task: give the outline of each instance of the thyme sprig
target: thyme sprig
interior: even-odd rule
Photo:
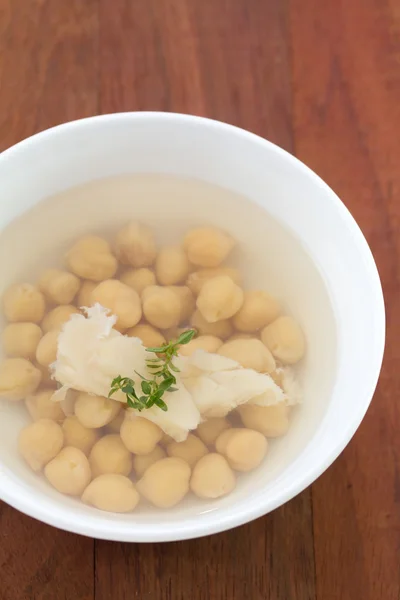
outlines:
[[[155,353],[158,357],[146,359],[147,368],[151,373],[153,378],[147,378],[135,371],[141,379],[140,388],[141,392],[137,392],[135,388],[135,382],[130,378],[119,375],[111,381],[111,387],[108,397],[110,397],[118,391],[122,391],[126,396],[128,407],[141,411],[150,408],[155,405],[165,412],[169,408],[162,398],[165,392],[171,392],[176,391],[176,378],[175,374],[180,370],[174,365],[173,360],[178,355],[179,347],[190,342],[196,334],[195,330],[191,329],[183,332],[177,339],[158,347],[152,347],[146,348],[147,352]]]

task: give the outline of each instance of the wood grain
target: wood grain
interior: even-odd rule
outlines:
[[[26,137],[43,129],[71,119],[87,116],[96,112],[98,95],[97,74],[98,21],[97,0],[71,0],[67,2],[52,0],[0,0],[0,151]],[[18,513],[6,505],[0,504],[0,600],[92,600],[94,596],[94,541],[54,529]]]
[[[399,600],[400,594],[400,444],[398,432],[400,409],[398,398],[400,387],[400,348],[398,342],[400,319],[398,300],[400,296],[400,205],[398,201],[400,141],[394,124],[400,122],[400,14],[398,2],[375,0],[354,0],[347,2],[307,0],[307,11],[302,0],[293,0],[291,18],[293,60],[295,145],[298,156],[318,172],[338,193],[357,219],[373,249],[381,275],[386,298],[388,323],[386,355],[381,380],[371,408],[354,439],[342,456],[313,487],[314,526],[317,588],[317,597],[323,599]]]
[[[61,122],[98,113],[129,110],[162,110],[194,113],[230,122],[266,137],[298,155],[332,185],[358,220],[374,251],[384,284],[388,314],[388,343],[382,377],[370,411],[351,444],[324,476],[310,489],[274,513],[233,531],[200,540],[170,544],[133,545],[104,542],[93,541],[51,528],[0,505],[0,600],[187,600],[398,600],[400,596],[400,443],[398,438],[400,377],[400,311],[397,304],[400,292],[400,206],[398,200],[400,185],[398,124],[400,120],[400,13],[398,0],[125,0],[0,0],[0,151],[34,132]]]

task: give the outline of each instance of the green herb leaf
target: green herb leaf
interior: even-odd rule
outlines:
[[[169,408],[162,398],[165,392],[172,392],[177,391],[177,387],[173,387],[176,383],[176,378],[174,374],[179,372],[179,368],[175,366],[171,360],[178,355],[179,347],[191,341],[196,334],[196,330],[187,330],[180,335],[176,341],[172,341],[162,346],[151,348],[146,348],[147,352],[162,353],[162,357],[145,359],[147,367],[151,372],[152,379],[148,379],[136,371],[135,372],[141,379],[140,387],[143,394],[139,398],[135,389],[135,381],[127,377],[123,377],[119,375],[112,380],[108,397],[110,397],[118,391],[122,391],[126,396],[127,406],[140,412],[155,405],[165,412]]]

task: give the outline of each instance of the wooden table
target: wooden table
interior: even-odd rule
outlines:
[[[350,445],[330,469],[310,489],[274,513],[238,529],[198,541],[168,544],[134,545],[94,541],[45,526],[4,505],[0,506],[0,600],[338,600],[400,600],[400,343],[400,268],[400,2],[391,0],[0,0],[0,151],[38,131],[65,121],[100,113],[142,109],[187,112],[216,118],[247,128],[285,147],[317,171],[339,194],[359,222],[374,251],[384,285],[388,312],[388,338],[385,363],[377,393],[365,420]]]

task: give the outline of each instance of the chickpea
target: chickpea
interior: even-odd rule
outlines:
[[[200,292],[204,284],[211,279],[220,276],[224,275],[229,277],[238,285],[240,285],[242,280],[241,275],[237,269],[229,267],[215,267],[217,268],[201,269],[190,274],[187,280],[186,285],[189,287],[193,294],[197,296]]]
[[[233,238],[224,232],[216,228],[210,227],[199,227],[188,232],[184,239],[184,248],[187,254],[189,261],[195,265],[203,267],[217,267],[225,260],[230,253],[234,245]]]
[[[154,286],[150,286],[144,290],[142,297],[143,305],[143,312],[145,317],[150,324],[161,329],[167,329],[178,325],[180,317],[181,307],[181,302],[176,293],[166,287]]]
[[[45,467],[44,472],[47,479],[51,485],[61,493],[73,496],[80,496],[88,485],[91,479],[91,472],[89,462],[85,454],[79,449],[72,447],[64,447],[55,458],[52,459]]]
[[[21,430],[18,440],[18,449],[23,458],[34,471],[39,471],[51,460],[58,454],[63,445],[63,433],[61,427],[55,421],[48,419],[41,419],[28,425]]]
[[[215,445],[217,452],[223,455],[225,454],[227,443],[230,438],[232,434],[239,430],[241,428],[235,428],[231,427],[233,428],[226,429],[219,435],[215,441]]]
[[[62,410],[60,403],[52,400],[55,389],[41,389],[41,390],[31,395],[27,396],[25,403],[28,411],[33,420],[36,421],[43,418],[62,422],[65,416]]]
[[[74,409],[75,415],[81,424],[85,427],[94,429],[98,429],[111,422],[117,415],[120,411],[122,406],[120,402],[107,398],[82,392],[78,394],[75,402]]]
[[[43,336],[39,343],[37,347],[36,354],[36,359],[39,364],[44,367],[49,367],[52,363],[56,361],[57,357],[58,339],[60,332],[59,330],[51,330]]]
[[[117,513],[125,513],[133,511],[139,502],[140,497],[131,480],[127,477],[117,474],[105,474],[97,477],[91,482],[85,490],[82,496],[82,501],[87,504],[91,505],[100,510]]]
[[[161,508],[170,508],[178,504],[189,491],[189,483],[191,470],[187,462],[181,459],[168,457],[157,461],[146,470],[143,476],[137,483],[137,488],[140,493],[155,506]]]
[[[303,357],[305,350],[305,340],[303,332],[297,322],[291,316],[281,316],[268,326],[261,332],[261,339],[271,350],[276,357],[284,363],[293,364],[297,362]]]
[[[304,355],[305,351],[305,340],[304,335],[300,327],[292,317],[288,316],[281,316],[274,321],[262,330],[261,337],[263,343],[267,346],[274,356],[278,360],[285,364],[294,364],[300,360]]]
[[[117,327],[122,330],[135,326],[141,319],[142,313],[140,297],[135,290],[117,280],[110,279],[102,282],[92,291],[91,298],[92,304],[97,302],[109,309],[113,314],[117,316]]]
[[[127,225],[117,234],[115,244],[115,252],[117,257],[121,264],[126,265],[130,265],[134,267],[144,267],[151,266],[155,260],[157,251],[154,236],[151,230],[147,227],[136,222],[132,222]]]
[[[91,468],[93,477],[107,473],[115,473],[128,476],[132,469],[132,458],[131,454],[123,443],[118,434],[108,434],[95,443],[89,455],[89,461]]]
[[[167,446],[167,454],[172,457],[180,458],[186,461],[192,469],[198,460],[207,454],[208,450],[204,443],[197,437],[189,432],[187,439],[182,442],[178,442],[174,441]]]
[[[237,471],[246,472],[254,469],[259,466],[266,454],[268,445],[266,438],[259,432],[251,429],[241,428],[233,428],[224,432],[217,438],[216,443],[217,451],[224,455],[231,467]]]
[[[136,337],[140,339],[145,347],[158,347],[163,345],[167,342],[162,333],[150,325],[144,324],[140,324],[128,330],[126,334],[131,337]]]
[[[112,278],[116,272],[118,267],[118,263],[111,251],[110,245],[107,241],[100,237],[91,235],[82,238],[66,253],[66,263],[69,270],[79,277],[97,282]]]
[[[271,353],[260,340],[252,338],[254,339],[242,339],[229,341],[221,346],[218,350],[218,354],[239,362],[244,368],[253,369],[262,373],[272,373],[276,367],[275,361]]]
[[[0,366],[0,398],[5,398],[12,401],[18,401],[35,392],[39,385],[41,380],[41,372],[31,363],[27,360],[22,358],[8,358]]]
[[[196,302],[197,307],[206,321],[212,323],[232,317],[239,310],[243,303],[243,290],[238,286],[227,276],[222,276],[211,279],[204,284]]]
[[[201,313],[197,309],[193,314],[190,321],[192,327],[198,331],[199,335],[210,335],[225,340],[231,336],[233,329],[230,320],[226,319],[213,323],[208,323],[204,318]]]
[[[193,313],[195,309],[195,299],[190,289],[186,286],[168,286],[168,289],[172,290],[178,297],[180,301],[181,305],[179,320],[179,323],[186,323],[189,319]]]
[[[273,438],[282,436],[286,434],[289,428],[289,417],[290,409],[283,401],[277,404],[269,406],[261,406],[245,404],[238,408],[239,413],[244,426],[255,430],[263,434],[264,436]]]
[[[158,461],[166,457],[165,451],[159,446],[155,446],[155,447],[150,453],[142,455],[138,455],[133,457],[133,467],[135,471],[137,477],[142,477],[147,469],[153,464]]]
[[[180,347],[179,353],[184,356],[191,356],[196,350],[200,349],[210,353],[216,353],[223,343],[220,339],[214,336],[200,336],[193,339],[186,345]]]
[[[222,432],[232,427],[227,419],[223,417],[215,417],[211,418],[198,425],[196,432],[200,439],[208,446],[213,446],[216,440]]]
[[[254,290],[245,292],[243,305],[233,318],[233,326],[239,331],[253,333],[264,327],[273,321],[279,316],[280,310],[280,306],[277,300],[266,292]]]
[[[33,359],[35,356],[37,346],[42,336],[42,332],[39,326],[34,323],[12,323],[6,326],[2,334],[2,340],[5,354],[10,357],[17,357],[29,359]]]
[[[157,444],[161,439],[163,435],[163,431],[154,423],[145,418],[136,416],[132,418],[125,418],[121,426],[120,433],[121,439],[129,451],[135,454],[142,455],[148,454],[153,451]]]
[[[69,272],[58,269],[48,269],[43,272],[39,280],[38,286],[48,302],[56,304],[70,304],[76,296],[80,286],[80,280],[76,276]]]
[[[55,308],[48,313],[44,318],[42,322],[42,329],[45,334],[52,330],[61,329],[64,324],[68,321],[73,314],[80,314],[80,311],[75,307],[71,305],[60,305]]]
[[[3,308],[6,319],[10,322],[28,322],[39,323],[43,318],[45,311],[45,300],[43,294],[33,285],[26,283],[24,284],[17,284],[13,285],[6,290],[3,296]]]
[[[225,458],[219,454],[215,453],[210,453],[200,459],[194,467],[190,483],[191,490],[199,497],[205,499],[215,499],[231,493],[235,487],[236,483],[235,475]]]
[[[76,416],[69,416],[63,421],[62,428],[64,435],[65,446],[71,446],[80,450],[86,455],[88,455],[94,445],[99,440],[99,435],[97,431],[86,427],[80,423]]]
[[[190,271],[190,263],[183,249],[178,246],[165,246],[160,251],[157,257],[155,266],[156,276],[160,284],[166,286],[178,284],[184,282]]]
[[[92,305],[91,298],[91,294],[98,284],[92,281],[87,280],[83,282],[78,294],[77,301],[77,307],[89,307]]]
[[[125,284],[134,289],[140,296],[146,287],[156,285],[156,279],[155,275],[153,271],[147,268],[140,268],[136,269],[130,269],[126,271],[121,275],[120,280]]]
[[[124,422],[125,414],[125,410],[121,409],[117,415],[107,426],[107,430],[112,433],[119,433],[123,420]]]

